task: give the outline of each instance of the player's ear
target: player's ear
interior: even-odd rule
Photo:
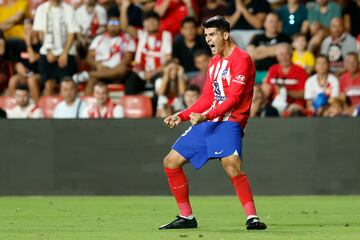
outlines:
[[[225,41],[226,40],[227,41],[230,37],[230,33],[226,31],[223,33],[223,37]]]

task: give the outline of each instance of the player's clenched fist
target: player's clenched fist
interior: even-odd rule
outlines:
[[[193,124],[191,125],[195,125],[207,120],[205,115],[197,113],[192,112],[189,116],[190,118],[190,122]]]
[[[164,119],[164,123],[170,128],[172,128],[178,126],[181,122],[180,116],[179,118],[176,114],[174,115],[172,115]]]

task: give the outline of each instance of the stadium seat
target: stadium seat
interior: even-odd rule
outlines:
[[[38,107],[41,108],[44,114],[45,118],[52,118],[53,112],[57,104],[61,101],[62,101],[62,97],[58,96],[41,96],[38,103]]]
[[[5,110],[11,109],[12,108],[16,106],[16,101],[14,97],[8,96],[0,96],[0,108],[1,108]]]
[[[123,106],[126,118],[151,118],[153,114],[152,103],[150,98],[146,96],[142,95],[127,95],[119,99],[121,100],[118,102]]]

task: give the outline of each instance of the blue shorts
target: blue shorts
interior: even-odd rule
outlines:
[[[188,160],[195,169],[199,169],[210,159],[227,157],[236,153],[242,160],[242,143],[243,131],[240,125],[235,122],[225,121],[227,122],[205,122],[192,126],[183,133],[174,144],[171,148],[175,150],[186,159]]]

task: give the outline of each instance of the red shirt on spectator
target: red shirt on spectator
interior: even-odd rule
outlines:
[[[275,85],[284,86],[287,91],[297,91],[304,90],[307,77],[307,73],[302,67],[295,65],[291,64],[289,71],[285,74],[282,70],[282,66],[279,64],[275,64],[270,67],[265,83],[272,85],[272,92],[275,97]],[[289,96],[288,95],[287,100],[288,104],[295,103],[305,107],[305,99],[294,99]]]
[[[343,74],[340,79],[340,91],[341,93],[345,93],[346,96],[350,98],[352,107],[353,106],[356,106],[360,104],[360,72],[358,72],[353,78],[349,72],[347,72]]]
[[[180,0],[170,0],[169,6],[168,7],[165,13],[161,18],[160,25],[160,31],[166,30],[172,33],[173,37],[174,36],[179,33],[181,22],[185,17],[189,15],[186,5]],[[197,3],[195,0],[192,0],[192,7],[196,13],[198,12]],[[164,0],[156,0],[156,6],[157,6],[161,5]]]

